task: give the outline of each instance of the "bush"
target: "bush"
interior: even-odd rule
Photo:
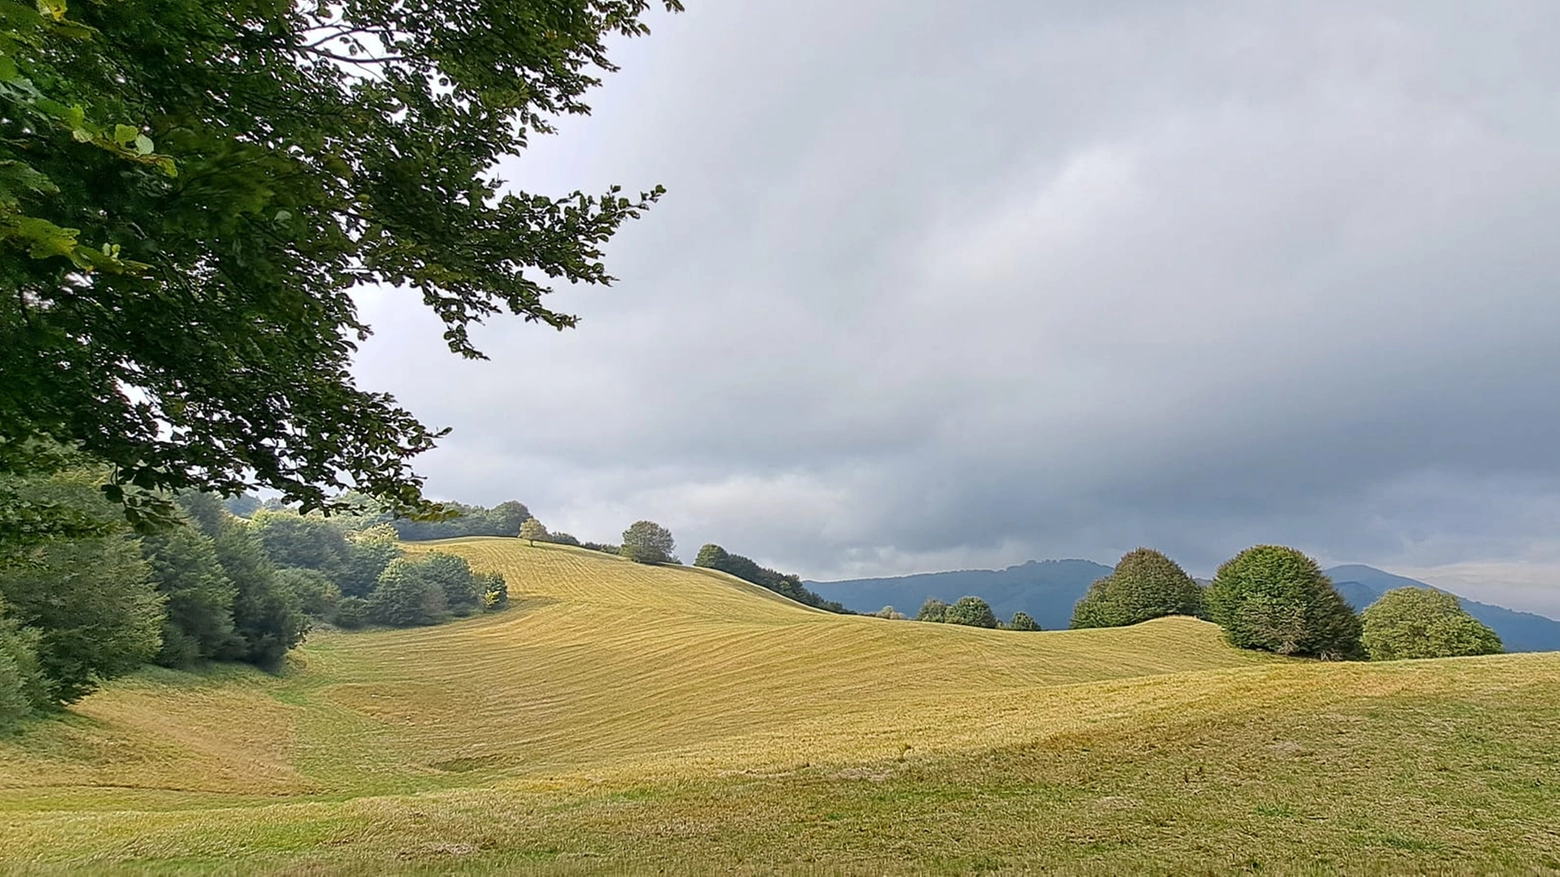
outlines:
[[[402,557],[392,562],[381,575],[377,587],[367,602],[368,618],[376,623],[399,627],[438,624],[448,616],[445,594],[439,582],[425,575],[417,562]]]
[[[1297,550],[1280,546],[1256,546],[1243,552],[1221,566],[1204,596],[1210,619],[1224,628],[1228,639],[1236,647],[1333,660],[1361,658],[1364,652],[1360,642],[1361,622],[1313,560]]]
[[[998,621],[988,603],[979,597],[964,596],[946,609],[945,622],[951,624],[994,629],[998,627]]]
[[[945,601],[933,598],[928,598],[919,609],[915,620],[925,622],[944,623],[949,606]]]
[[[298,568],[284,568],[276,572],[276,587],[292,596],[300,610],[306,614],[319,619],[329,619],[334,616],[343,598],[341,591],[330,579],[318,571]]]
[[[620,555],[620,546],[589,541],[580,543],[580,547],[593,551],[614,555]]]
[[[897,610],[891,605],[886,605],[875,613],[871,613],[876,617],[892,620],[906,620],[907,616]]]
[[[496,572],[484,572],[475,574],[478,591],[482,594],[482,602],[485,611],[498,611],[508,607],[509,600],[508,588],[503,574]]]
[[[364,627],[370,622],[371,614],[368,601],[364,598],[348,596],[343,598],[339,601],[330,617],[330,621],[338,627],[345,629],[358,629]]]
[[[437,584],[443,594],[446,609],[456,615],[470,615],[483,607],[483,594],[467,561],[459,556],[433,550],[412,561],[413,566],[423,578]]]
[[[1455,596],[1437,590],[1410,587],[1389,590],[1362,613],[1362,642],[1372,661],[1449,657],[1494,654],[1503,651],[1503,644],[1495,632],[1465,611]]]
[[[249,531],[260,543],[266,556],[277,567],[295,567],[319,570],[336,581],[350,553],[349,545],[342,527],[338,522],[316,514],[301,515],[293,511],[260,510],[250,518]]]
[[[19,627],[12,619],[4,617],[4,604],[0,601],[0,730],[7,729],[37,710],[50,706],[49,685],[38,665],[37,650],[39,635],[37,630]]]
[[[571,534],[564,532],[556,532],[549,535],[548,540],[550,543],[577,547],[582,547],[581,541]]]
[[[1014,612],[1012,619],[1008,625],[1008,629],[1018,631],[1039,631],[1041,628],[1030,615],[1022,611]]]
[[[1083,628],[1125,626],[1168,615],[1203,615],[1203,589],[1176,563],[1160,552],[1146,548],[1139,548],[1123,556],[1111,574],[1093,583],[1084,598],[1076,605],[1070,626],[1075,629]]]
[[[165,667],[188,668],[222,656],[238,644],[233,622],[233,603],[238,591],[218,562],[211,539],[186,521],[142,541],[142,550],[152,569],[152,580],[165,599],[165,614],[162,629],[162,645],[156,660]]]
[[[351,535],[346,541],[346,553],[332,577],[343,595],[367,597],[377,585],[378,577],[392,561],[403,554],[397,543],[396,531],[389,525],[381,524],[366,528]]]
[[[669,530],[651,521],[641,520],[631,525],[623,534],[623,541],[618,554],[636,562],[648,564],[668,563],[675,547],[675,542]]]

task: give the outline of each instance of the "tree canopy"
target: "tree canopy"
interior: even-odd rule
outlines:
[[[43,438],[83,450],[113,465],[110,500],[192,488],[232,494],[259,483],[310,509],[351,486],[402,512],[430,512],[411,462],[440,436],[386,395],[357,388],[348,365],[367,333],[348,292],[374,283],[419,297],[444,323],[447,346],[458,355],[480,359],[468,327],[503,312],[563,330],[577,321],[544,302],[553,284],[610,284],[601,249],[620,227],[656,201],[662,192],[545,195],[511,190],[493,173],[501,157],[518,153],[563,116],[589,112],[584,97],[612,67],[604,45],[612,35],[641,36],[650,0],[479,0],[475,4],[352,2],[329,4],[125,0],[109,3],[0,3],[0,374],[0,473],[38,465],[26,443]]]
[[[1335,659],[1354,659],[1364,656],[1360,641],[1360,621],[1313,559],[1293,548],[1265,545],[1248,549],[1220,566],[1205,596],[1210,619],[1224,628],[1229,641],[1237,647],[1270,651],[1280,654]]]
[[[1494,654],[1503,651],[1501,639],[1495,632],[1464,610],[1455,596],[1433,589],[1408,587],[1389,590],[1362,612],[1362,642],[1372,660],[1388,660],[1449,657]]]
[[[837,601],[828,600],[803,585],[800,577],[794,574],[786,574],[760,565],[746,556],[729,553],[717,544],[710,543],[702,546],[695,559],[694,566],[719,570],[765,588],[802,604],[839,614],[854,614]]]
[[[651,521],[641,520],[633,524],[624,531],[622,544],[618,554],[636,562],[651,564],[664,563],[671,560],[675,542],[669,530]]]
[[[944,614],[944,623],[993,629],[998,627],[998,621],[991,607],[984,599],[973,596],[964,596],[948,607]]]
[[[1075,628],[1125,626],[1168,615],[1201,615],[1203,611],[1203,590],[1179,565],[1162,553],[1148,548],[1139,548],[1122,556],[1111,575],[1097,580],[1075,607],[1070,627]]]

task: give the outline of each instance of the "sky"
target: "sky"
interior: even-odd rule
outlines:
[[[652,36],[615,43],[616,72],[593,95],[591,117],[570,119],[499,170],[514,188],[556,195],[665,184],[666,199],[620,233],[607,250],[613,287],[560,287],[547,304],[581,318],[571,332],[497,319],[473,335],[491,361],[465,362],[444,348],[437,320],[407,291],[364,290],[359,307],[376,332],[357,358],[360,385],[393,394],[428,424],[454,430],[419,466],[432,496],[486,504],[518,498],[553,529],[604,542],[644,517],[670,527],[686,560],[706,541],[817,580],[1084,557],[1108,563],[1139,544],[1160,548],[1200,575],[1252,543],[1289,543],[1328,563],[1368,563],[1505,605],[1560,616],[1560,185],[1560,5],[1552,2],[1155,2],[689,0],[684,15],[651,15]]]

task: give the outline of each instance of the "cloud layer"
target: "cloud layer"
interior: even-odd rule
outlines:
[[[478,335],[492,362],[464,363],[443,352],[436,323],[411,296],[383,290],[362,297],[377,334],[360,357],[359,376],[455,434],[423,464],[433,494],[485,502],[519,497],[552,527],[606,540],[641,516],[669,525],[689,555],[705,540],[817,578],[1085,556],[1105,561],[1142,543],[1162,548],[1202,573],[1254,541],[1293,543],[1324,558],[1455,576],[1460,591],[1550,613],[1560,611],[1560,516],[1560,247],[1560,119],[1553,102],[1560,9],[1549,3],[1193,3],[871,2],[759,1],[695,5],[616,53],[625,71],[609,78],[591,118],[571,121],[504,171],[514,184],[548,192],[666,183],[669,197],[611,246],[612,289],[560,289],[551,304],[582,315],[581,328],[564,334],[499,322]]]

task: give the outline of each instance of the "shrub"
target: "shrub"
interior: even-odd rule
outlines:
[[[339,588],[343,595],[365,597],[369,595],[377,585],[378,577],[391,562],[403,554],[397,542],[396,530],[389,525],[381,524],[366,528],[353,534],[347,539],[346,552],[332,578]]]
[[[507,584],[503,575],[497,572],[484,572],[475,574],[478,591],[482,594],[483,607],[485,611],[498,611],[508,607],[509,597]]]
[[[188,668],[222,656],[238,645],[233,619],[233,603],[238,591],[219,563],[211,539],[185,520],[166,531],[145,538],[142,543],[143,554],[151,566],[153,583],[165,600],[165,614],[162,629],[162,645],[156,660],[166,667]]]
[[[336,580],[350,552],[347,539],[340,524],[317,514],[301,515],[292,511],[276,511],[260,510],[250,518],[249,530],[259,541],[268,559],[277,567],[297,567],[319,570]]]
[[[318,571],[298,568],[284,568],[276,572],[276,586],[292,596],[301,611],[316,618],[328,619],[334,616],[344,596],[334,582]]]
[[[1360,621],[1313,560],[1296,549],[1266,545],[1249,548],[1220,567],[1205,596],[1209,617],[1225,629],[1228,640],[1236,647],[1333,660],[1362,658],[1363,652],[1360,642]]]
[[[964,596],[946,609],[945,622],[951,624],[994,629],[998,627],[998,621],[988,603],[979,597]]]
[[[402,557],[392,562],[381,575],[377,587],[367,602],[368,619],[380,624],[400,627],[438,624],[446,618],[447,612],[445,593],[439,582],[427,576],[416,562]]]
[[[1372,661],[1495,654],[1503,651],[1503,644],[1496,633],[1464,610],[1455,596],[1437,590],[1410,587],[1389,590],[1362,613],[1362,642]]]
[[[1041,628],[1030,615],[1021,611],[1014,613],[1011,620],[1008,625],[1008,629],[1018,631],[1039,631]]]
[[[897,610],[891,605],[887,605],[872,615],[876,617],[892,620],[906,620],[907,616]]]
[[[12,619],[4,617],[4,605],[0,601],[0,731],[29,716],[36,709],[50,707],[49,685],[38,665],[37,650],[39,635],[37,630],[19,627]]]
[[[483,604],[483,594],[468,563],[464,558],[443,552],[433,551],[423,555],[412,562],[419,575],[437,584],[443,594],[446,609],[456,615],[469,615],[481,609]]]
[[[348,596],[343,598],[339,601],[330,617],[330,621],[337,626],[344,629],[358,629],[364,627],[370,622],[371,614],[368,602],[365,598]]]
[[[549,535],[548,541],[554,544],[564,545],[578,547],[582,547],[581,541],[576,537],[571,534],[564,532],[554,532]]]
[[[1076,605],[1070,627],[1074,629],[1131,625],[1155,618],[1173,615],[1203,615],[1203,589],[1173,560],[1153,549],[1139,548],[1123,556],[1111,574],[1093,583],[1084,598]]]
[[[631,525],[623,534],[623,541],[618,554],[636,562],[648,564],[668,563],[676,544],[671,534],[667,529],[651,521],[641,520]]]
[[[935,598],[928,598],[919,609],[915,620],[927,622],[944,623],[949,606],[946,602]]]

